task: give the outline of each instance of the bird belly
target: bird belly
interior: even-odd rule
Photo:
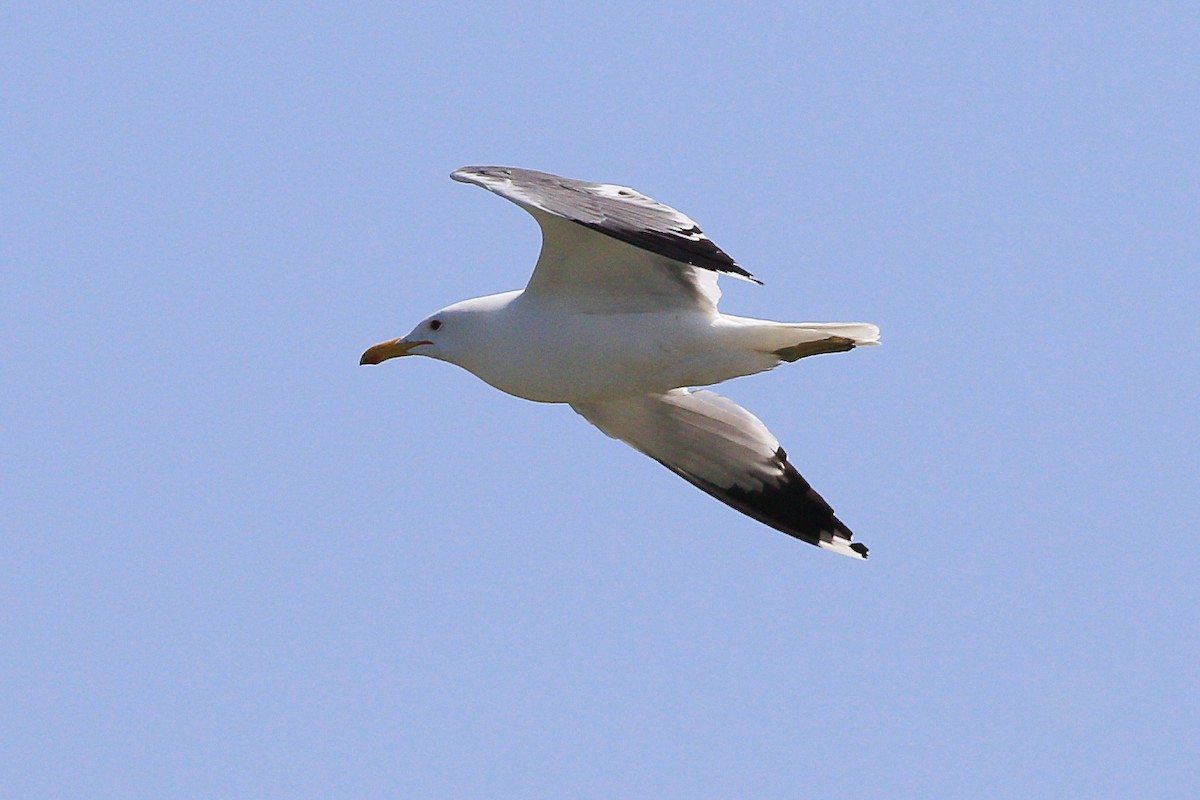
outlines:
[[[471,367],[471,371],[494,387],[512,395],[539,402],[595,402],[636,395],[665,392],[683,386],[706,385],[769,368],[776,362],[759,354],[723,347],[709,317],[682,312],[675,314],[565,315],[540,324],[536,334],[527,324],[493,341],[493,357]]]

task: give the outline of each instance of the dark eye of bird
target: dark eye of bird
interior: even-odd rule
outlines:
[[[435,319],[430,322],[430,329],[434,331],[439,330],[443,323],[439,320]]]

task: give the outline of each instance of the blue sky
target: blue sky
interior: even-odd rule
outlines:
[[[1194,793],[1200,737],[1197,635],[1197,299],[1200,295],[1199,12],[1186,4],[838,4],[836,8],[623,3],[422,8],[414,5],[42,4],[2,12],[0,291],[3,556],[0,561],[0,795],[25,798],[132,797],[1187,797]],[[360,369],[358,354],[450,302],[522,286],[538,251],[537,227],[517,208],[446,177],[458,165],[504,163],[633,186],[689,214],[767,287],[725,281],[724,311],[753,317],[879,323],[885,346],[800,362],[720,389],[761,417],[873,554],[865,565],[811,548],[735,514],[559,407],[520,402],[447,365],[417,358]]]

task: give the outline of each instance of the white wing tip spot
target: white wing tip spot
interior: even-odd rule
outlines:
[[[868,557],[866,547],[860,543],[854,543],[849,540],[835,535],[832,541],[819,541],[818,546],[822,548],[842,555],[860,560],[866,560]]]

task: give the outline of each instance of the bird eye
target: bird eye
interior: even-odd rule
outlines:
[[[433,319],[429,324],[430,330],[436,331],[440,329],[442,325],[441,321],[437,319]]]

